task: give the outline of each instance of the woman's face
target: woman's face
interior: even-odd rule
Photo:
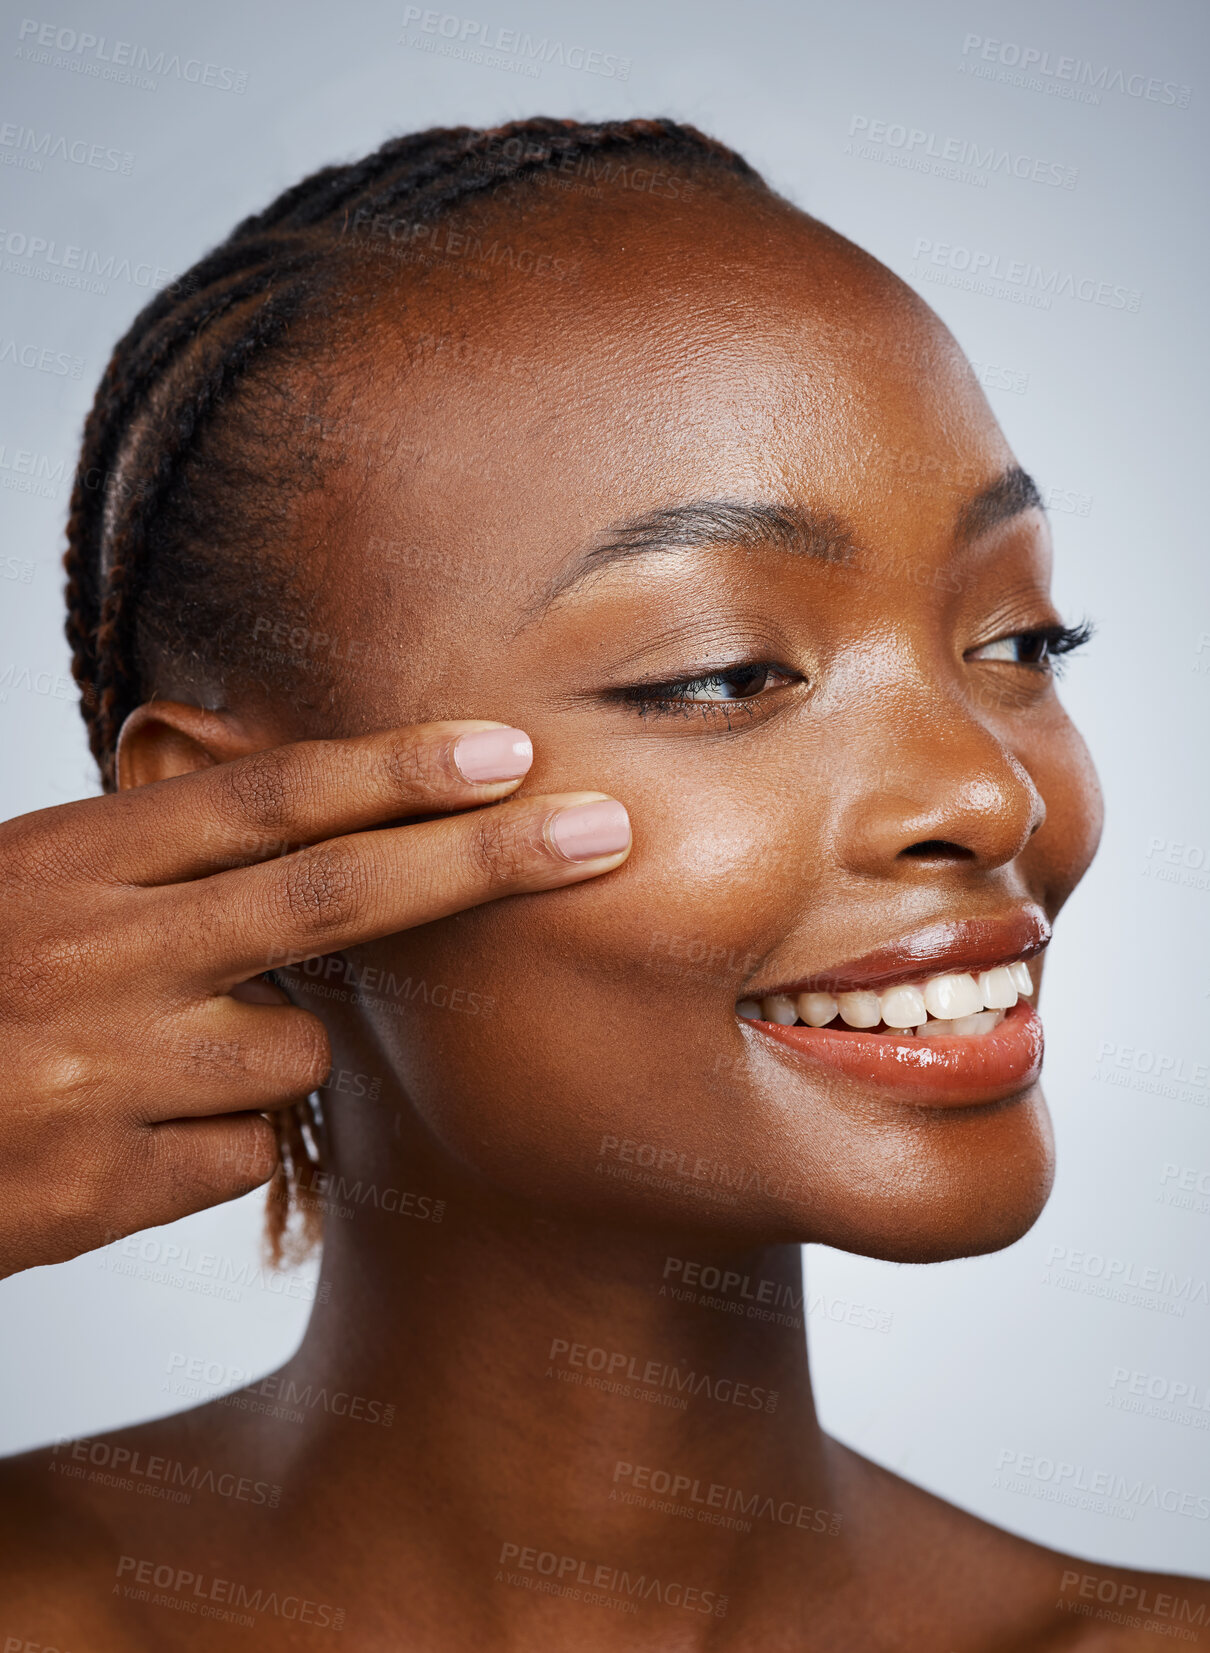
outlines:
[[[1051,1140],[1034,1061],[964,1057],[944,1081],[917,1057],[870,1053],[886,1033],[788,1043],[736,1013],[739,1002],[814,981],[853,990],[988,966],[1033,952],[1092,857],[1101,825],[1097,785],[1086,751],[1020,636],[1052,626],[1049,530],[975,381],[935,316],[879,264],[797,213],[728,185],[672,207],[626,190],[593,202],[536,200],[525,216],[460,220],[410,300],[381,304],[357,382],[329,426],[346,456],[313,514],[327,626],[339,664],[339,731],[454,716],[501,719],[529,731],[537,753],[525,792],[599,789],[626,803],[634,849],[620,870],[562,891],[510,898],[357,950],[349,973],[434,1151],[507,1193],[628,1223],[690,1225],[750,1239],[801,1239],[909,1261],[971,1253],[1011,1242],[1037,1217],[1051,1182]],[[706,508],[719,500],[781,508],[745,514]]]

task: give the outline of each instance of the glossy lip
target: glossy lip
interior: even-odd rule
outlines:
[[[893,1100],[925,1107],[952,1108],[1001,1102],[1020,1094],[1039,1077],[1043,1053],[1042,1025],[1035,1009],[1021,999],[995,1030],[988,1034],[929,1038],[861,1030],[786,1026],[742,1017],[741,1024],[789,1049],[809,1064],[819,1064],[892,1093]]]
[[[812,991],[839,992],[861,990],[877,990],[943,973],[982,971],[1041,953],[1051,940],[1051,927],[1042,910],[1032,905],[1001,919],[970,919],[936,923],[848,963],[819,971],[788,984],[747,989],[741,997],[757,1000],[777,994],[795,995]]]

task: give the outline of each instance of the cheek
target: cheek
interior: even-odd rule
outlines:
[[[494,902],[425,932],[431,968],[468,977],[511,1004],[527,998],[561,1013],[575,1008],[581,1023],[591,1022],[594,1002],[608,1013],[624,1000],[636,1008],[652,997],[707,996],[713,1013],[740,997],[744,983],[813,897],[807,869],[819,863],[810,843],[820,824],[783,794],[779,800],[753,776],[725,778],[692,765],[693,779],[641,787],[634,778],[602,777],[600,785],[626,799],[632,818],[635,845],[627,864],[603,877],[568,889]]]
[[[536,1190],[549,1177],[585,1169],[603,1136],[636,1134],[697,1152],[725,1114],[735,1127],[732,1081],[720,1088],[719,1062],[732,1062],[739,1043],[733,1008],[753,973],[810,895],[802,871],[814,863],[808,841],[812,823],[786,799],[754,798],[752,784],[701,777],[695,786],[639,786],[606,778],[600,784],[627,799],[634,827],[635,849],[623,868],[580,886],[494,902],[359,951],[359,959],[400,980],[429,983],[394,1014],[376,1018],[415,1108],[453,1156]],[[433,986],[448,1006],[455,992],[468,1013],[435,1005]]]

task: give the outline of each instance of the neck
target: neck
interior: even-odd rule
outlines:
[[[355,1396],[343,1418],[313,1406],[289,1447],[322,1476],[326,1509],[360,1525],[372,1510],[375,1534],[398,1554],[417,1556],[425,1588],[499,1630],[514,1618],[566,1609],[551,1601],[550,1580],[616,1597],[641,1574],[690,1591],[694,1610],[660,1611],[649,1623],[654,1645],[676,1624],[684,1647],[694,1622],[706,1638],[720,1599],[759,1590],[784,1538],[801,1565],[817,1554],[825,1571],[835,1557],[838,1520],[833,1456],[816,1420],[807,1363],[800,1247],[743,1245],[700,1230],[619,1230],[502,1199],[474,1185],[417,1136],[402,1098],[351,1108],[334,1098],[321,1292],[302,1346],[285,1375],[292,1383]],[[616,1618],[632,1644],[648,1615],[598,1614],[606,1647]]]

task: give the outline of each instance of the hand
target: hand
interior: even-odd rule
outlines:
[[[107,796],[34,812],[0,826],[0,1276],[61,1259],[238,1196],[268,1180],[277,1164],[274,1129],[264,1112],[299,1102],[323,1080],[332,1064],[327,1034],[318,1018],[248,981],[270,966],[311,958],[432,921],[496,898],[577,883],[620,865],[631,847],[626,813],[618,802],[590,792],[511,798],[529,766],[528,740],[505,726],[478,721],[423,724],[352,739],[309,741],[269,750]],[[417,816],[437,818],[365,830]]]

